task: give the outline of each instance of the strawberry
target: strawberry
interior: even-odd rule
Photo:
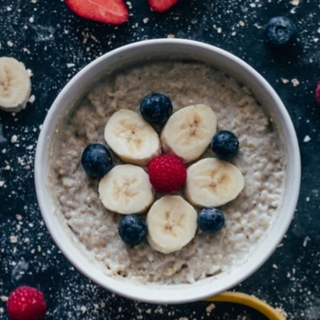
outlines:
[[[149,164],[148,168],[149,178],[152,185],[154,189],[165,192],[172,192],[176,191],[181,188],[184,183],[185,183],[187,172],[183,162],[180,158],[172,154],[164,154],[152,159]]]
[[[320,106],[320,81],[319,81],[316,88],[316,100],[319,106]]]
[[[7,303],[7,307],[9,318],[11,320],[38,320],[42,319],[46,311],[46,304],[44,296],[40,291],[34,288],[27,286],[21,286],[16,289],[10,293]]]
[[[122,24],[128,19],[129,15],[128,9],[125,4],[123,0],[70,0],[66,0],[67,6],[76,14],[84,18],[105,23],[114,24]]]
[[[158,12],[163,12],[169,9],[175,4],[179,1],[177,0],[148,0],[149,5],[152,9],[153,11]]]

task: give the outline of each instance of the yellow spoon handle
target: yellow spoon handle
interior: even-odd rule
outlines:
[[[278,311],[266,303],[253,296],[246,294],[238,292],[224,292],[218,295],[205,299],[205,301],[218,302],[227,302],[239,304],[247,306],[252,308],[258,311],[267,317],[271,320],[285,320],[286,318]]]

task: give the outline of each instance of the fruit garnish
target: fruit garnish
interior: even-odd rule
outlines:
[[[230,160],[236,156],[238,151],[239,145],[239,143],[238,139],[234,133],[230,131],[224,130],[217,132],[212,139],[211,144],[211,149],[219,159],[226,160]]]
[[[17,112],[25,108],[29,98],[31,90],[31,86],[30,75],[26,69],[24,64],[13,58],[9,57],[1,57],[0,60],[0,109],[11,112]]]
[[[320,106],[320,81],[319,81],[316,88],[316,100],[319,106]]]
[[[161,124],[165,123],[172,114],[173,108],[171,101],[168,97],[160,93],[153,93],[146,96],[142,101],[140,105],[140,112],[143,118],[147,121],[151,123],[157,124]]]
[[[153,11],[158,12],[163,12],[169,9],[175,4],[179,1],[177,0],[148,0],[149,5],[152,9]]]
[[[148,175],[141,167],[129,164],[122,165],[117,165],[100,180],[98,192],[99,191],[100,198],[103,204],[108,210],[122,214],[141,213],[147,209],[151,205],[154,200],[154,191],[150,183]]]
[[[187,172],[184,164],[182,160],[178,157],[172,154],[163,154],[151,160],[148,168],[149,178],[152,185],[156,190],[170,193],[179,190],[184,184],[186,180],[186,176]]]
[[[120,236],[124,243],[131,246],[135,246],[141,244],[144,239],[146,238],[147,234],[147,225],[143,218],[139,216],[134,214],[131,214],[126,216],[120,221],[118,232]]]
[[[296,35],[296,27],[292,20],[289,19],[285,17],[279,16],[280,17],[275,17],[271,19],[268,23],[266,27],[265,34],[266,32],[266,39],[268,43],[274,46],[281,47],[287,45],[293,41]]]
[[[43,319],[47,308],[44,296],[38,289],[28,286],[21,286],[11,292],[8,298],[7,305],[7,309],[10,320],[38,320]]]
[[[160,139],[157,133],[151,125],[146,121],[145,121],[141,115],[133,111],[125,109],[122,109],[115,112],[110,118],[106,125],[104,136],[109,147],[125,162],[141,165],[147,165],[151,159],[161,153]]]
[[[203,154],[208,147],[212,138],[216,131],[216,116],[213,110],[208,106],[201,104],[198,104],[186,107],[179,110],[172,115],[166,123],[161,133],[161,142],[164,152],[176,154],[178,156],[186,163],[196,160]]]
[[[185,188],[185,195],[188,201],[194,205],[200,207],[218,207],[228,202],[233,200],[237,197],[244,187],[244,178],[240,170],[229,162],[217,159],[218,158],[204,158],[191,165],[187,171],[187,176]]]
[[[197,220],[198,226],[204,232],[212,234],[218,231],[223,227],[225,220],[224,215],[222,211],[216,208],[212,207],[206,207],[208,208],[204,208],[199,212]]]
[[[93,178],[99,178],[103,177],[106,173],[110,171],[113,165],[113,161],[110,153],[108,149],[104,145],[100,144],[89,144],[85,149],[82,154],[81,163],[84,169],[87,173],[89,175]]]
[[[129,14],[128,9],[123,0],[89,0],[91,1],[83,0],[66,0],[67,6],[76,14],[84,18],[100,22],[111,24],[121,24],[128,20]]]
[[[163,253],[169,253],[180,250],[190,242],[195,235],[197,227],[197,212],[191,205],[180,196],[173,196],[165,195],[154,203],[147,214],[148,236],[148,241],[151,247],[156,250]]]

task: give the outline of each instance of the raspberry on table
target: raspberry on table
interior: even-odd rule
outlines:
[[[155,158],[150,161],[148,169],[150,181],[155,190],[166,192],[173,192],[178,190],[182,187],[186,180],[187,171],[185,166],[183,162],[180,158],[175,155],[171,154],[163,154]]]
[[[28,286],[21,286],[11,292],[8,298],[7,305],[7,309],[10,320],[39,320],[43,318],[46,312],[47,307],[44,296],[38,289]]]

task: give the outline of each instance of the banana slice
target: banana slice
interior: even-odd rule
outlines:
[[[198,104],[183,108],[173,114],[167,122],[161,133],[161,141],[163,149],[167,153],[173,153],[183,159],[184,162],[187,163],[197,159],[204,153],[216,131],[216,115],[210,107],[202,104]]]
[[[30,75],[27,71],[23,63],[20,62],[13,58],[7,57],[1,57],[0,60],[0,108],[6,111],[13,112],[18,112],[26,107],[31,91],[31,86]]]
[[[150,124],[145,121],[142,116],[135,112],[130,110],[123,109],[114,113],[106,124],[105,131],[105,140],[110,147],[123,161],[140,165],[147,165],[151,159],[161,153],[161,148],[159,136]]]
[[[220,206],[236,198],[243,189],[244,187],[244,178],[239,169],[230,163],[216,158],[205,158],[190,166],[187,171],[187,175],[185,191],[185,195],[188,201],[196,206],[203,207],[213,206],[216,207]]]
[[[154,192],[149,180],[148,174],[141,168],[134,165],[127,164],[125,165],[119,165],[110,170],[100,181],[99,186],[99,192],[100,198],[103,204],[108,210],[122,214],[140,213],[146,210],[151,205],[154,200]]]
[[[161,198],[154,203],[147,214],[148,236],[148,241],[151,247],[160,252],[167,254],[181,249],[191,241],[195,235],[197,228],[197,213],[193,206],[192,206],[180,196],[169,196],[169,195]]]

